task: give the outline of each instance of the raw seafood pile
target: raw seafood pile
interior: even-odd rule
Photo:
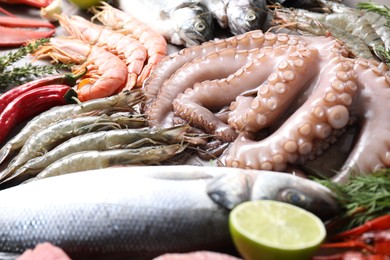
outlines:
[[[90,20],[77,16],[58,16],[60,26],[66,30],[67,37],[57,35],[35,53],[35,58],[49,58],[55,61],[75,63],[74,73],[86,74],[78,83],[76,88],[81,103],[70,106],[60,106],[34,118],[0,150],[1,172],[0,227],[0,252],[19,253],[40,243],[48,241],[60,247],[73,258],[99,255],[132,257],[139,256],[150,258],[170,252],[184,252],[232,248],[227,225],[228,212],[243,201],[255,199],[273,199],[297,205],[320,216],[324,221],[344,213],[331,191],[310,180],[276,171],[288,171],[290,167],[298,167],[328,152],[351,129],[357,129],[355,145],[338,174],[332,179],[333,183],[348,183],[352,169],[363,173],[389,167],[387,138],[389,117],[383,107],[389,97],[390,76],[388,66],[377,61],[354,57],[344,43],[332,36],[316,37],[263,32],[243,24],[257,17],[248,10],[246,20],[236,28],[228,18],[236,14],[242,19],[243,4],[229,13],[214,13],[222,9],[213,9],[212,15],[230,27],[231,32],[237,36],[220,40],[206,41],[209,36],[197,33],[208,27],[201,19],[212,13],[204,13],[199,3],[172,8],[175,1],[171,1],[164,15],[184,26],[169,36],[190,47],[166,57],[167,43],[159,33],[128,14],[107,4],[94,8],[94,19]],[[222,167],[168,166],[133,167],[140,164],[172,164],[176,158],[186,157],[188,151],[205,149],[202,154],[212,153]],[[378,247],[372,248],[363,243],[365,252],[387,254]],[[188,12],[192,15],[187,23],[179,19]],[[226,8],[247,1],[230,1]],[[214,2],[202,1],[210,11]],[[389,227],[380,223],[381,232]],[[245,170],[236,168],[250,168],[263,170]],[[142,85],[142,89],[127,91]],[[113,168],[121,165],[132,165],[127,167]],[[85,171],[104,167],[99,171]],[[377,238],[388,231],[377,233]]]
[[[387,138],[390,128],[383,122],[389,122],[388,115],[383,107],[390,94],[390,73],[386,65],[372,60],[348,58],[348,52],[341,42],[332,37],[314,37],[267,33],[253,31],[246,34],[193,47],[172,55],[161,61],[144,85],[147,97],[145,111],[150,125],[168,127],[180,123],[186,122],[213,136],[222,142],[233,142],[221,159],[224,165],[235,167],[284,171],[288,164],[300,164],[323,153],[356,120],[361,126],[360,135],[353,150],[334,180],[346,182],[351,170],[363,173],[370,172],[382,167],[389,167]],[[366,149],[370,151],[370,157],[365,153]],[[371,140],[371,136],[377,136],[376,140]]]

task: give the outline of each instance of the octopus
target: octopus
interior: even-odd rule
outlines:
[[[202,45],[186,48],[163,59],[142,86],[147,97],[143,109],[151,126],[168,127],[185,122],[218,140],[220,144],[229,144],[220,156],[220,164],[224,166],[265,170],[284,171],[292,165],[301,165],[322,155],[352,126],[358,126],[357,137],[345,162],[332,178],[337,182],[347,182],[351,174],[364,174],[390,166],[390,115],[387,111],[390,94],[390,71],[386,65],[377,61],[351,57],[349,50],[342,42],[330,36],[300,36],[258,31],[252,31],[238,36],[207,42]]]

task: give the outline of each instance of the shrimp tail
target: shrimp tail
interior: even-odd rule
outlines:
[[[155,66],[155,64],[147,64],[142,70],[142,71],[138,77],[136,85],[138,86],[142,86],[143,82],[148,78],[151,72]]]
[[[11,154],[13,150],[13,148],[11,144],[9,144],[4,146],[3,146],[0,151],[0,164],[2,164]]]

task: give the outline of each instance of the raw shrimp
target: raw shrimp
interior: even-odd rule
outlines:
[[[138,78],[137,84],[142,86],[142,83],[149,75],[152,69],[166,56],[167,52],[167,43],[164,37],[160,34],[155,31],[151,28],[129,14],[126,13],[103,2],[103,6],[99,9],[95,8],[90,9],[96,14],[95,17],[101,22],[105,25],[111,27],[115,29],[120,29],[131,34],[143,44],[147,50],[148,54],[148,61],[141,74]]]
[[[141,128],[143,129],[123,129],[95,132],[93,132],[77,136],[70,139],[59,145],[42,156],[34,158],[28,161],[3,183],[17,177],[23,179],[34,176],[56,161],[70,154],[83,151],[94,150],[104,151],[107,150],[129,148],[137,148],[142,145],[148,144],[167,143],[179,143],[183,141],[184,135],[190,127],[187,124],[165,129]]]
[[[343,13],[323,14],[316,13],[297,9],[296,12],[301,13],[297,15],[304,15],[317,20],[331,33],[337,28],[340,30],[343,30],[355,36],[360,38],[367,45],[371,47],[379,44],[383,44],[382,40],[370,23],[364,16],[359,16],[354,13],[350,12]]]
[[[104,151],[84,151],[71,154],[51,164],[34,178],[27,181],[33,181],[45,178],[82,171],[105,168],[109,167],[129,164],[136,165],[154,165],[162,162],[185,150],[186,146],[182,144],[175,144],[171,145],[149,146],[136,149],[119,149]]]
[[[299,10],[281,9],[274,12],[275,17],[274,21],[284,27],[294,29],[319,36],[325,36],[330,34],[344,42],[347,47],[349,48],[353,55],[361,57],[368,59],[374,58],[371,51],[369,47],[362,39],[343,29],[338,27],[341,25],[339,20],[337,25],[333,25],[329,23],[319,21],[322,19],[322,14],[310,13],[311,17],[309,17],[309,12],[304,10]]]
[[[140,75],[147,57],[147,51],[143,44],[129,35],[124,34],[114,31],[103,26],[91,22],[80,16],[75,15],[70,17],[64,16],[58,16],[60,24],[66,29],[69,34],[85,42],[102,47],[121,58],[126,63],[129,75],[126,86],[126,89],[130,89],[136,86],[138,76]]]
[[[82,81],[78,83],[77,89],[78,99],[82,101],[105,97],[115,94],[125,86],[127,81],[127,68],[125,63],[118,57],[100,47],[88,44],[78,39],[62,38],[51,38],[48,42],[38,48],[38,50],[32,55],[37,59],[50,57],[55,61],[60,61],[64,63],[73,63],[81,65],[76,70],[83,70],[87,67],[88,71]]]
[[[12,159],[5,170],[0,174],[0,181],[6,178],[30,159],[40,156],[53,148],[60,143],[72,137],[94,131],[99,131],[103,130],[128,127],[133,128],[145,127],[146,121],[142,117],[136,118],[121,116],[116,116],[115,114],[109,117],[107,116],[102,116],[98,117],[94,116],[80,117],[72,119],[66,119],[53,124],[42,130],[36,133],[28,139],[17,156]]]
[[[120,107],[129,108],[140,102],[144,96],[140,90],[133,90],[131,91],[126,91],[110,97],[97,99],[83,102],[82,106],[75,104],[71,104],[52,108],[30,120],[23,129],[3,146],[0,151],[0,164],[16,152],[23,146],[27,139],[35,133],[58,121],[65,119],[74,117],[81,114],[101,109]]]

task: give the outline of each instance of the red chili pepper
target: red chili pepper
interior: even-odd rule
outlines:
[[[68,73],[60,75],[49,76],[44,78],[38,79],[32,81],[19,86],[15,87],[0,95],[0,114],[4,110],[6,106],[21,94],[36,88],[43,86],[58,84],[71,86],[75,85],[77,80],[85,74],[85,72],[75,75]]]
[[[62,105],[69,103],[75,103],[73,97],[77,97],[77,93],[68,85],[45,85],[23,93],[16,98],[7,105],[0,115],[0,143],[3,143],[14,126],[21,122],[37,115],[55,106]]]

